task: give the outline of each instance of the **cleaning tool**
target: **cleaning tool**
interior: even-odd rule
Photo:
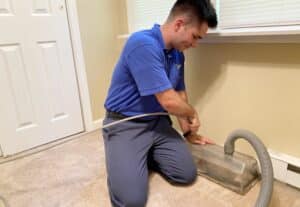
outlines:
[[[232,132],[228,137],[225,143],[224,148],[217,145],[189,145],[198,169],[198,174],[207,178],[231,190],[243,195],[248,192],[251,187],[261,178],[262,182],[260,192],[257,200],[256,201],[255,207],[268,207],[273,191],[273,169],[270,157],[264,145],[256,135],[249,131],[241,129],[239,129]],[[234,143],[238,138],[242,138],[249,142],[257,154],[261,167],[261,177],[259,172],[259,168],[256,159],[248,155],[234,151]]]

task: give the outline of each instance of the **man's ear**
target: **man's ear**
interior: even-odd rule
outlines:
[[[184,20],[181,18],[177,18],[174,22],[174,31],[177,32],[184,26]]]

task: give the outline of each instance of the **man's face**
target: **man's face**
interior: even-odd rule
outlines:
[[[175,37],[173,43],[173,47],[180,51],[183,51],[191,47],[196,47],[198,43],[199,40],[203,38],[206,34],[208,30],[208,26],[206,22],[202,22],[204,23],[196,23],[184,24],[180,25],[178,30],[175,35]]]

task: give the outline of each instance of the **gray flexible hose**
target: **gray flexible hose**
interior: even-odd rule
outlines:
[[[256,135],[251,132],[247,130],[241,129],[240,129],[233,131],[228,137],[224,146],[224,150],[225,154],[227,154],[232,155],[234,151],[234,145],[235,141],[239,138],[242,138],[249,142],[252,146],[257,154],[260,163],[261,171],[261,175],[262,179],[260,192],[255,204],[255,207],[268,207],[270,202],[273,191],[273,169],[271,160],[269,155],[264,145]]]
[[[170,115],[166,112],[153,112],[155,113],[151,113],[141,114],[125,118],[113,122],[102,126],[101,129],[110,127],[124,122],[140,118],[150,116],[159,116],[157,115],[163,116],[161,115],[166,116]]]

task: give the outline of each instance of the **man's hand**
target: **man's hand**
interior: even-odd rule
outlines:
[[[193,144],[198,144],[202,145],[209,144],[215,144],[214,141],[213,141],[210,139],[201,135],[192,133],[190,135],[186,136],[186,140]]]
[[[198,129],[199,131],[200,123],[197,113],[195,111],[195,114],[193,118],[183,117],[181,117],[177,116],[178,121],[181,129],[183,132],[188,132],[188,134],[197,134]]]
[[[190,124],[187,118],[179,117],[177,117],[178,122],[182,131],[185,132],[190,131]]]
[[[193,134],[197,134],[198,131],[200,126],[200,121],[197,113],[196,110],[193,117],[188,117],[189,129]]]

